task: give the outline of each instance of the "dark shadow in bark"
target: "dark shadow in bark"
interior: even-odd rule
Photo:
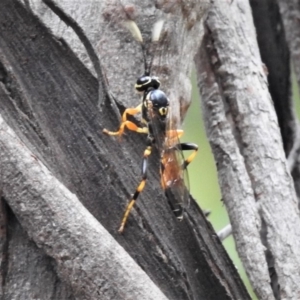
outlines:
[[[286,155],[288,155],[293,145],[295,136],[295,123],[294,116],[291,93],[291,81],[290,56],[283,25],[277,2],[270,0],[250,0],[257,36],[261,57],[267,68],[268,76],[269,90],[273,100],[278,119]]]

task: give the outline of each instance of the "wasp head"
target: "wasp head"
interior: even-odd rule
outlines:
[[[158,89],[160,85],[160,81],[159,81],[158,77],[152,76],[143,75],[137,79],[135,86],[135,89],[139,92],[144,92],[150,89]]]

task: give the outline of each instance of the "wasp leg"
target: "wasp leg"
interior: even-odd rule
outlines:
[[[198,145],[197,145],[193,143],[180,143],[176,145],[175,144],[174,149],[179,149],[183,151],[193,150],[193,152],[184,162],[182,166],[183,169],[187,169],[186,168],[189,164],[195,157],[197,153],[198,149]],[[184,131],[180,129],[176,129],[178,130],[171,130],[167,131],[167,137],[171,139],[178,138],[180,138],[184,133]]]
[[[181,143],[178,145],[182,151],[194,150],[192,151],[194,152],[190,154],[187,159],[184,160],[182,167],[182,169],[186,169],[187,167],[192,161],[195,157],[197,153],[198,149],[198,145],[193,143]]]
[[[143,190],[145,186],[147,177],[148,158],[151,154],[152,149],[151,145],[151,141],[147,142],[149,143],[147,147],[144,152],[142,166],[142,179],[137,188],[132,198],[127,206],[123,217],[121,223],[120,227],[118,231],[119,233],[123,233],[125,225],[127,221],[129,214],[137,199],[139,195]]]
[[[141,104],[134,108],[127,108],[124,112],[122,116],[122,121],[119,130],[115,132],[111,131],[106,130],[108,129],[103,129],[103,133],[113,136],[121,136],[123,133],[126,126],[129,130],[131,130],[140,133],[148,133],[148,128],[146,127],[139,127],[135,124],[132,122],[127,120],[127,114],[132,115],[134,115],[140,112],[141,112],[142,104]]]
[[[139,104],[137,107],[133,108],[127,108],[123,113],[122,118],[122,122],[125,122],[127,119],[127,114],[132,115],[134,115],[140,112],[141,112],[142,108],[142,104]]]
[[[118,131],[114,132],[106,130],[108,129],[103,129],[103,133],[113,136],[121,136],[123,133],[126,126],[129,130],[134,131],[140,133],[148,133],[148,128],[146,127],[139,127],[134,123],[130,121],[126,120],[127,121],[122,122]]]

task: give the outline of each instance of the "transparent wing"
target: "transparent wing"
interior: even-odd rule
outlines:
[[[172,121],[172,116],[170,115],[166,122],[163,140],[159,132],[160,128],[156,126],[153,127],[154,138],[157,146],[161,154],[161,183],[170,204],[176,217],[181,220],[183,215],[183,210],[189,205],[189,187],[188,174],[184,167],[184,156],[182,152],[180,140],[181,131],[174,126],[175,122]],[[156,121],[151,123],[156,124]]]

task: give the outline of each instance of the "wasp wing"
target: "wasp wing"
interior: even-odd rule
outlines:
[[[185,184],[188,183],[188,176],[184,162],[184,156],[182,152],[179,136],[183,134],[182,130],[178,130],[176,124],[172,118],[172,114],[170,112],[168,116],[163,122],[160,118],[153,118],[150,123],[154,142],[160,153],[161,165],[161,184],[168,199],[170,205],[176,217],[181,220],[183,215],[183,210],[189,205],[189,186]]]

